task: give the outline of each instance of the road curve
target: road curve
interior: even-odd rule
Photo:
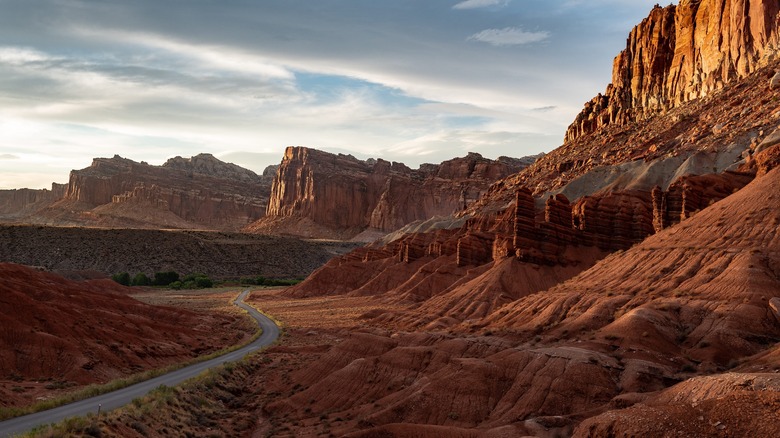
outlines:
[[[86,415],[91,412],[96,414],[100,405],[102,413],[115,409],[130,403],[134,399],[145,395],[160,385],[175,386],[190,378],[194,377],[211,368],[225,363],[239,360],[248,354],[254,352],[275,342],[279,335],[279,328],[274,322],[244,302],[250,290],[246,289],[240,294],[233,303],[246,311],[255,319],[262,330],[261,336],[251,343],[239,349],[221,356],[183,368],[127,387],[122,389],[65,405],[49,410],[14,418],[0,423],[0,437],[9,437],[26,432],[37,426],[59,422],[67,418]]]

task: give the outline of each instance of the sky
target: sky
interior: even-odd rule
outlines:
[[[0,0],[0,188],[49,188],[52,182],[66,183],[70,170],[88,167],[94,157],[120,156],[157,165],[172,157],[207,153],[261,173],[267,165],[280,163],[285,146],[304,146],[366,158],[382,158],[415,167],[477,152],[492,159],[502,155],[520,157],[549,151],[562,144],[565,131],[584,104],[609,84],[613,58],[624,48],[629,30],[647,16],[656,0],[60,0]]]

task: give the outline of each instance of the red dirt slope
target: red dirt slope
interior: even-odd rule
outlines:
[[[145,370],[183,361],[237,342],[229,327],[236,317],[225,315],[208,315],[172,308],[147,305],[127,296],[127,289],[110,280],[72,281],[56,275],[9,263],[0,263],[0,406],[30,403],[29,397],[40,388],[32,381],[71,382],[79,385],[106,381]]]

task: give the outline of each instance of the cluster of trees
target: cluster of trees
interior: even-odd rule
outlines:
[[[174,271],[155,272],[152,278],[148,277],[145,273],[141,272],[132,277],[127,271],[112,275],[112,279],[118,283],[127,286],[155,286],[168,287],[174,289],[200,289],[214,287],[214,281],[204,274],[200,273],[189,274],[183,277]],[[290,286],[296,284],[303,280],[297,279],[282,279],[266,278],[262,276],[256,277],[245,277],[240,279],[240,285],[247,285],[270,286]]]
[[[294,285],[300,282],[302,280],[290,279],[271,279],[260,276],[255,278],[251,277],[245,277],[240,279],[240,283],[243,285],[249,285],[272,286],[289,286]]]
[[[153,278],[149,278],[146,274],[142,272],[137,274],[131,278],[129,272],[123,272],[113,275],[112,279],[118,283],[127,286],[163,286],[175,289],[199,289],[212,287],[214,283],[207,275],[199,273],[185,275],[182,279],[176,271],[163,271],[154,273]]]

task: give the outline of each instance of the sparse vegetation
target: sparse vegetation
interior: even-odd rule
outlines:
[[[267,278],[263,276],[256,277],[244,277],[240,279],[240,284],[245,285],[270,286],[268,287],[285,286],[291,286],[300,283],[303,279],[285,279]]]
[[[167,271],[163,272],[156,272],[152,280],[144,272],[139,272],[131,279],[130,274],[126,272],[117,273],[111,278],[118,283],[127,286],[151,286],[168,287],[172,289],[204,289],[213,287],[216,283],[204,273],[197,273],[189,274],[181,278],[177,272],[173,271]]]

